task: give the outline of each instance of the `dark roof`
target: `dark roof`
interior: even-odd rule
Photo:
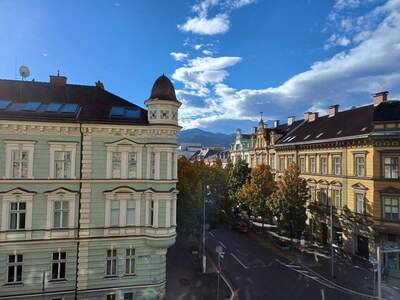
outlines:
[[[253,134],[241,134],[242,139],[251,139],[252,135]]]
[[[146,124],[148,123],[146,110],[99,87],[70,84],[57,85],[45,82],[10,80],[0,80],[0,100],[3,104],[0,108],[0,119],[7,119],[41,121],[76,122],[101,123],[132,124]],[[34,105],[30,111],[26,109],[29,102],[36,102],[41,104]],[[73,109],[68,112],[63,112],[68,103],[70,108],[78,108],[75,110]],[[54,110],[50,108],[49,103],[52,103]],[[111,112],[114,107],[115,112]]]
[[[176,96],[174,87],[172,83],[167,76],[163,75],[162,74],[155,82],[152,89],[150,99],[169,100],[178,102]]]
[[[360,107],[337,113],[334,117],[325,116],[319,117],[314,121],[310,122],[304,122],[284,136],[278,141],[278,144],[286,144],[315,141],[329,139],[336,139],[350,136],[354,136],[368,134],[373,130],[373,118],[374,106],[372,105]]]
[[[375,107],[373,115],[374,121],[378,122],[399,121],[400,121],[400,101],[385,101],[387,102],[383,102],[376,107]]]

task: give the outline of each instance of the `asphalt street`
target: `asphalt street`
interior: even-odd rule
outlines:
[[[214,253],[216,259],[215,249],[219,244],[224,250],[224,256],[222,260],[222,268],[223,272],[233,285],[237,292],[239,299],[261,299],[265,300],[270,299],[289,299],[294,300],[298,299],[311,300],[315,299],[328,300],[357,299],[373,299],[338,285],[328,279],[321,276],[310,269],[306,269],[289,261],[271,250],[262,247],[254,240],[246,234],[241,233],[228,229],[216,229],[208,233],[206,242],[208,253]]]

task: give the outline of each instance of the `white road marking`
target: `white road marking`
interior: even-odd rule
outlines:
[[[321,296],[322,300],[326,300],[325,299],[324,289],[321,289]]]
[[[234,253],[230,253],[231,255],[243,268],[248,269],[248,267],[237,257]]]
[[[219,243],[224,249],[228,249],[227,248],[224,244],[223,242],[219,241]]]
[[[215,238],[215,235],[211,232],[209,232],[209,236],[210,235]]]
[[[316,252],[314,252],[314,257],[316,262],[318,263],[318,258]]]

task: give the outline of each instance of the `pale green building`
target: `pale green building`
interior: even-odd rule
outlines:
[[[145,101],[147,111],[107,91],[100,81],[94,86],[68,84],[65,76],[50,76],[50,82],[0,80],[0,299],[47,299],[51,300],[84,299],[162,299],[165,293],[167,248],[174,243],[176,234],[177,160],[178,110],[181,104],[176,98],[173,84],[163,75],[156,80],[149,99]]]

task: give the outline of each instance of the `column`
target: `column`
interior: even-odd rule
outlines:
[[[169,150],[167,153],[167,175],[166,179],[169,180],[173,179],[172,178],[172,158],[173,156],[171,152]]]

